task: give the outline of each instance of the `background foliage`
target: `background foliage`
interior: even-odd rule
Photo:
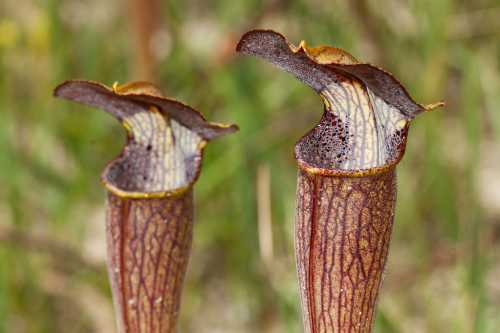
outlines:
[[[296,166],[292,154],[294,142],[320,119],[322,108],[319,97],[296,80],[259,60],[235,56],[233,50],[240,34],[254,27],[276,28],[297,44],[303,38],[311,45],[330,44],[347,49],[358,58],[381,65],[395,74],[422,104],[445,99],[449,107],[419,117],[412,126],[406,157],[399,167],[399,193],[395,229],[376,325],[376,332],[500,332],[500,113],[497,109],[500,104],[500,4],[494,0],[329,1],[311,0],[128,1],[68,0],[0,1],[0,332],[113,332],[114,324],[104,260],[104,192],[98,180],[105,163],[118,153],[126,137],[121,127],[106,114],[51,98],[51,92],[57,83],[70,78],[86,78],[111,84],[146,77],[157,81],[167,95],[183,100],[202,111],[211,120],[239,123],[241,132],[214,142],[207,148],[202,175],[196,187],[197,219],[192,259],[188,270],[180,332],[301,332],[293,254],[293,231]]]

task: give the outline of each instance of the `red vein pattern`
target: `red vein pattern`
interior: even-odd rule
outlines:
[[[107,224],[108,268],[117,317],[118,331],[122,333],[176,333],[176,324],[179,311],[182,285],[188,261],[192,238],[193,216],[193,199],[192,190],[179,196],[156,199],[129,199],[120,197],[109,192],[108,197]]]
[[[396,197],[395,170],[391,169],[381,174],[363,177],[326,176],[310,174],[303,170],[299,171],[298,180],[295,238],[295,247],[305,333],[369,333],[372,328],[377,297],[388,252],[393,222]]]

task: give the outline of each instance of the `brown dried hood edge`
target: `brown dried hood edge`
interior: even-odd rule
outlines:
[[[342,49],[329,46],[307,47],[303,40],[297,47],[292,44],[281,34],[272,30],[264,30],[258,29],[247,32],[243,35],[237,45],[236,51],[246,54],[257,55],[252,49],[248,48],[248,44],[257,40],[268,37],[274,38],[286,44],[291,52],[298,54],[305,54],[311,62],[314,67],[323,70],[335,71],[355,77],[372,90],[375,94],[383,99],[389,104],[400,110],[403,114],[411,119],[415,117],[418,113],[431,110],[446,105],[442,101],[440,102],[424,105],[415,102],[406,89],[391,73],[372,64],[366,63],[361,63],[346,51]]]

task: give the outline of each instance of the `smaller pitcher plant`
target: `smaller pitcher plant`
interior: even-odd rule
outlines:
[[[324,113],[319,123],[299,140],[295,147],[295,157],[299,164],[295,232],[295,250],[305,333],[369,333],[372,329],[376,302],[387,257],[395,212],[396,192],[396,166],[403,156],[410,123],[417,115],[443,105],[441,102],[424,106],[414,102],[405,89],[391,74],[375,66],[360,62],[344,50],[327,46],[309,48],[303,41],[298,47],[291,44],[281,34],[268,30],[254,30],[245,34],[238,43],[237,51],[262,58],[297,77],[320,95],[324,104]]]
[[[108,191],[106,225],[108,256],[107,264],[115,308],[118,329],[119,333],[175,333],[177,324],[183,281],[190,253],[193,223],[193,186],[200,173],[203,150],[209,140],[238,130],[237,125],[225,125],[207,122],[199,112],[176,100],[164,97],[156,87],[147,82],[135,82],[110,88],[96,82],[84,81],[67,81],[58,86],[54,92],[55,96],[102,109],[119,120],[127,132],[127,142],[120,155],[109,163],[102,174],[102,182]]]

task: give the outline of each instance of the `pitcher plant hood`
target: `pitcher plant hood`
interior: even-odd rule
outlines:
[[[284,36],[271,30],[253,30],[243,35],[237,46],[237,51],[246,54],[258,56],[295,76],[318,93],[324,102],[324,114],[319,123],[296,143],[295,155],[301,168],[310,173],[325,175],[360,176],[378,173],[388,169],[397,164],[404,154],[410,121],[419,114],[444,105],[442,102],[426,105],[417,104],[403,86],[392,74],[371,64],[361,62],[344,50],[330,46],[308,47],[303,40],[298,47],[290,44]]]
[[[127,142],[120,155],[109,163],[102,175],[102,181],[108,190],[121,197],[136,198],[163,197],[180,194],[190,188],[196,180],[200,172],[203,149],[209,140],[238,130],[237,125],[225,125],[206,121],[202,114],[187,105],[162,95],[158,88],[148,82],[133,82],[122,85],[114,84],[112,88],[96,82],[72,80],[62,83],[54,91],[55,96],[78,102],[86,105],[100,108],[109,113],[119,120],[127,131]]]

